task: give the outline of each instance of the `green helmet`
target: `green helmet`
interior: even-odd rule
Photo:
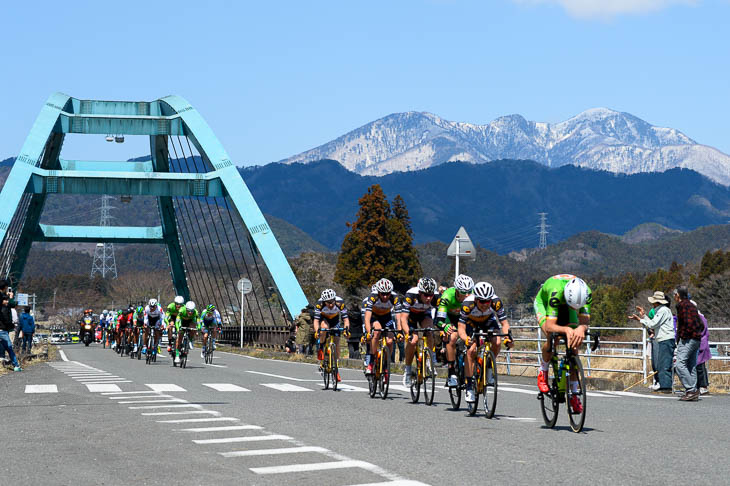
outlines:
[[[142,306],[138,306],[136,309],[136,313],[140,313],[140,314],[144,312],[144,310]]]
[[[215,310],[216,308],[217,307],[213,304],[211,304],[207,306],[206,310],[209,312],[211,312]]]

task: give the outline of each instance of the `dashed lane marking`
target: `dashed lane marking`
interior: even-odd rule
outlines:
[[[359,387],[354,386],[343,383],[339,383],[338,386],[338,390],[340,390],[348,392],[366,392],[370,391],[367,388]]]
[[[150,403],[168,403],[172,402],[181,403],[187,403],[186,401],[178,398],[170,397],[169,399],[151,400],[135,400],[121,401],[116,403],[123,404],[129,404]],[[135,396],[131,398],[136,398]],[[149,396],[145,398],[150,398]]]
[[[58,393],[57,385],[53,384],[46,385],[25,385],[25,393],[35,394],[42,393]]]
[[[275,374],[268,373],[255,371],[251,370],[246,370],[247,373],[257,374],[260,375],[278,378],[294,381],[303,382],[315,382],[322,381],[319,379],[304,379]]]
[[[173,408],[201,408],[201,406],[197,404],[192,404],[186,403],[184,404],[162,405],[136,406],[132,407],[128,407],[129,409],[134,410],[150,409]]]
[[[140,390],[136,391],[119,391],[104,393],[101,394],[103,395],[119,395],[140,394],[155,394],[160,393],[152,390],[151,390]]]
[[[118,396],[108,396],[109,399],[114,400],[129,400],[139,398],[175,398],[171,395],[159,394],[155,394],[151,395],[138,395],[132,396],[128,395]],[[117,403],[123,403],[122,401]]]
[[[183,432],[191,432],[195,433],[206,432],[232,431],[237,430],[260,430],[264,427],[253,425],[237,425],[233,426],[206,427],[193,428],[181,429],[175,429]]]
[[[146,416],[153,416],[176,415],[202,414],[220,415],[220,412],[215,411],[203,410],[199,410],[195,411],[187,411],[171,412],[173,411],[167,412],[146,412],[140,414]]]
[[[355,485],[350,486],[429,486],[425,483],[409,480],[393,480],[395,481],[390,481],[374,483],[361,484]]]
[[[214,417],[210,418],[185,419],[169,420],[159,420],[155,422],[162,423],[172,424],[191,423],[197,423],[220,422],[225,421],[232,422],[230,421],[239,422],[240,419],[232,417]]]
[[[218,444],[223,443],[246,442],[268,441],[277,440],[291,440],[291,436],[273,434],[272,435],[254,436],[235,437],[211,439],[193,440],[192,442],[199,444]]]
[[[177,385],[173,384],[144,384],[148,387],[155,391],[164,392],[183,392],[187,391],[187,390]]]
[[[321,447],[313,446],[302,446],[298,447],[280,448],[236,451],[220,453],[220,455],[227,458],[236,457],[242,457],[287,454],[296,453],[315,452],[322,453],[329,452],[329,450]]]
[[[234,384],[218,383],[202,383],[202,385],[213,389],[217,391],[226,392],[248,392],[251,390],[239,386]]]
[[[286,383],[272,383],[268,384],[263,384],[261,385],[267,387],[281,391],[288,392],[310,391],[314,391],[313,390],[295,385]]]
[[[257,474],[274,474],[289,473],[327,470],[349,468],[359,468],[367,470],[379,469],[378,467],[368,462],[357,460],[343,460],[339,461],[333,461],[318,463],[292,464],[288,465],[275,466],[252,468],[248,468],[253,472]]]
[[[87,384],[85,385],[88,389],[89,392],[110,392],[121,391],[118,385],[114,384],[104,384],[95,383],[91,384]]]

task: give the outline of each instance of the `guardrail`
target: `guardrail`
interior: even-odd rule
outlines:
[[[243,326],[243,346],[250,346],[255,345],[260,347],[283,350],[286,342],[291,334],[291,328],[288,326]],[[224,326],[218,338],[218,342],[228,344],[235,346],[240,346],[241,342],[241,328],[236,326]]]
[[[592,372],[609,372],[633,374],[639,374],[646,378],[650,367],[650,360],[647,329],[643,327],[625,327],[591,326],[581,349],[581,354],[585,359],[585,372],[590,377]],[[507,374],[511,374],[512,366],[539,368],[541,356],[541,347],[546,339],[546,335],[538,325],[511,325],[516,342],[535,343],[535,349],[521,349],[506,350],[504,347],[500,355],[504,360],[498,360],[497,364],[506,366]],[[592,367],[591,358],[600,358],[622,360],[641,360],[641,369],[628,369],[617,367]],[[618,340],[615,334],[628,333],[641,333],[640,340]],[[591,351],[591,345],[597,332],[602,335],[611,334],[608,338],[602,336],[599,340],[600,346],[595,352]],[[730,342],[720,341],[710,341],[710,346],[730,346]],[[730,361],[730,356],[722,356],[718,354],[710,358],[716,361]],[[709,374],[720,375],[730,374],[730,370],[707,371]],[[708,328],[711,337],[713,332],[724,331],[730,331],[730,328]]]

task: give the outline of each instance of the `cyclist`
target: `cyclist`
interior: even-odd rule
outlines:
[[[454,281],[454,286],[444,291],[439,300],[436,318],[434,324],[444,332],[444,341],[446,344],[446,353],[449,377],[447,382],[447,386],[452,387],[458,386],[458,378],[455,370],[456,348],[458,336],[458,324],[461,308],[461,304],[472,291],[474,286],[473,279],[467,275],[459,274]]]
[[[474,285],[473,294],[464,299],[458,325],[458,336],[465,344],[467,349],[465,366],[466,388],[466,402],[474,402],[475,396],[473,389],[473,365],[476,357],[477,341],[471,342],[471,336],[475,329],[485,332],[490,329],[499,332],[501,323],[501,332],[510,336],[505,339],[505,345],[510,348],[512,342],[509,323],[506,316],[502,302],[495,293],[492,285],[486,282],[480,282]],[[496,359],[501,347],[501,339],[498,335],[491,338],[491,348]],[[488,369],[486,379],[488,385],[494,385],[494,379]]]
[[[319,340],[320,347],[317,354],[321,369],[324,358],[324,354],[321,345],[327,341],[326,330],[331,327],[337,327],[341,318],[345,331],[345,335],[349,335],[350,329],[350,324],[348,312],[343,299],[337,296],[333,289],[325,289],[321,294],[320,298],[315,305],[314,320],[314,338]],[[335,359],[339,359],[339,350],[340,344],[339,339],[335,339]],[[342,381],[338,372],[336,377],[338,382]]]
[[[118,336],[117,343],[121,343],[121,339],[124,334],[127,338],[127,342],[129,343],[129,339],[130,331],[132,324],[132,317],[133,309],[130,307],[121,310],[118,320],[117,331],[118,329]],[[122,350],[123,354],[126,350]]]
[[[170,303],[167,308],[165,313],[165,317],[167,325],[168,337],[168,344],[167,351],[170,352],[172,351],[173,336],[173,330],[175,327],[177,316],[180,310],[184,304],[184,298],[181,296],[176,296],[173,303]]]
[[[400,320],[400,328],[408,336],[411,326],[426,328],[431,327],[433,323],[432,312],[437,300],[434,295],[437,284],[435,280],[426,276],[418,280],[417,286],[408,290],[401,301],[398,316]],[[403,386],[410,387],[411,381],[412,363],[419,337],[415,332],[406,343],[405,352],[405,372],[403,382]],[[427,343],[429,347],[433,349],[433,336],[429,334]]]
[[[373,371],[373,356],[377,350],[380,333],[384,328],[396,330],[396,323],[394,319],[399,303],[399,298],[393,290],[393,285],[391,281],[383,277],[374,285],[376,292],[371,293],[367,300],[364,317],[364,322],[366,333],[366,340],[370,339],[370,351],[366,356],[366,374],[370,375]],[[393,338],[389,333],[386,338],[391,354],[393,347]]]
[[[137,306],[134,311],[132,319],[133,325],[131,332],[134,345],[133,351],[134,353],[138,352],[138,345],[140,336],[140,332],[143,328],[145,323],[145,309],[141,306]]]
[[[539,390],[543,393],[548,393],[549,387],[546,377],[548,367],[553,355],[553,351],[559,340],[561,334],[565,334],[567,346],[573,349],[576,354],[586,335],[590,319],[590,308],[592,301],[591,290],[583,280],[573,275],[567,274],[561,274],[548,278],[540,289],[534,301],[534,308],[539,325],[546,334],[546,341],[542,348],[542,359],[537,381]],[[583,408],[578,395],[571,395],[571,401],[570,405],[574,413],[581,413]],[[571,391],[578,393],[578,380],[571,380]]]
[[[180,330],[182,326],[190,329],[188,331],[190,348],[193,348],[192,343],[195,336],[195,330],[198,326],[199,316],[195,303],[192,301],[188,301],[183,308],[179,311],[175,322],[175,326],[177,333],[175,363],[180,363],[180,347],[182,342],[183,334]]]
[[[203,345],[201,351],[201,358],[205,360],[205,350],[207,343],[208,336],[212,328],[213,347],[215,347],[215,339],[217,338],[218,332],[222,325],[221,317],[214,304],[209,304],[200,316],[200,324],[198,328],[202,330],[203,338]]]
[[[142,353],[145,354],[149,352],[156,354],[159,341],[161,337],[164,324],[165,315],[161,307],[158,303],[156,299],[152,298],[144,310],[144,325],[143,348]],[[154,329],[154,346],[152,350],[147,350],[147,343],[149,338],[149,334],[152,329]]]

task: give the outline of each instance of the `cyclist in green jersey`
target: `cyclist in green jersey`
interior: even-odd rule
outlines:
[[[458,378],[455,371],[456,349],[456,345],[458,337],[458,323],[460,315],[462,302],[472,291],[474,287],[474,282],[472,278],[465,275],[461,274],[456,277],[454,283],[454,287],[445,290],[438,302],[436,318],[434,324],[442,329],[445,335],[446,349],[449,376],[447,385],[451,387],[458,386]]]
[[[175,363],[180,363],[180,359],[179,356],[183,333],[180,332],[181,327],[189,328],[188,332],[189,338],[189,343],[192,350],[192,344],[195,337],[195,330],[198,328],[200,316],[193,301],[188,301],[178,314],[175,322],[175,326],[177,331],[176,352]]]
[[[172,332],[176,322],[177,316],[180,310],[184,304],[184,298],[181,296],[176,296],[173,303],[170,303],[167,307],[165,314],[165,319],[167,324],[168,340],[168,344],[167,351],[170,352],[172,351],[171,345],[172,345],[173,332]]]
[[[539,326],[547,335],[546,341],[542,348],[542,359],[537,381],[539,390],[543,393],[548,393],[549,387],[546,378],[549,364],[561,333],[566,336],[567,345],[577,353],[580,346],[585,338],[590,319],[590,308],[592,301],[591,290],[583,280],[570,274],[561,274],[549,278],[541,287],[534,301],[534,307]],[[583,409],[578,396],[573,394],[570,405],[575,413],[580,413]],[[578,391],[578,381],[571,380],[571,385],[575,387],[574,392]]]

